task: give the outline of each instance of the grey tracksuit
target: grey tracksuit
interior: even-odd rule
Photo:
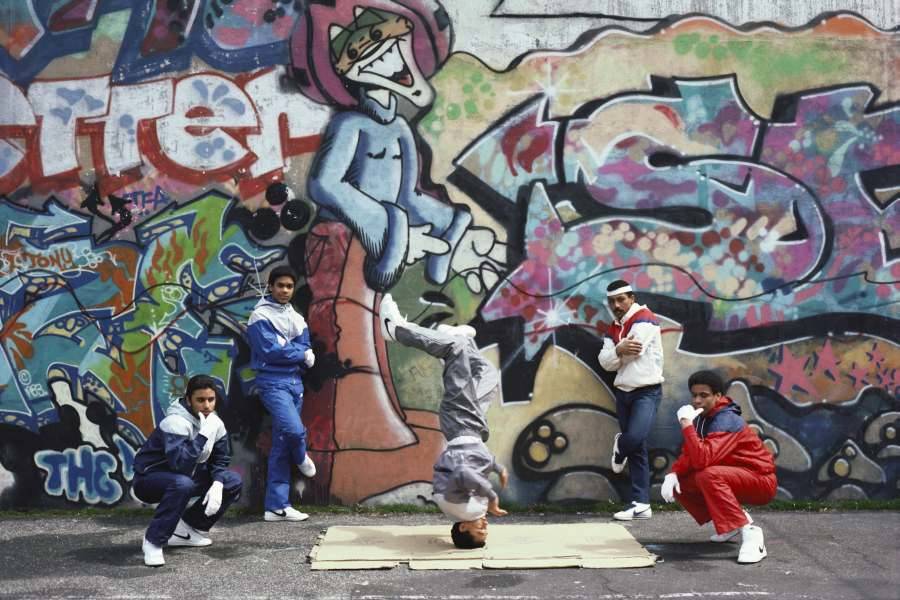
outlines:
[[[483,357],[473,339],[467,337],[450,335],[413,324],[395,327],[395,338],[402,344],[422,350],[444,361],[443,383],[444,391],[439,413],[440,425],[448,444],[434,465],[433,485],[435,502],[453,521],[466,521],[479,518],[485,514],[489,500],[497,497],[487,477],[491,471],[499,473],[503,470],[484,443],[489,435],[485,412],[493,399],[498,396],[499,378],[496,368]]]

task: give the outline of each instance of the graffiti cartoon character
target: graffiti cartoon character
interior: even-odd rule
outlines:
[[[323,217],[340,221],[350,227],[366,251],[364,270],[366,283],[377,292],[388,289],[399,279],[405,265],[427,257],[427,274],[434,282],[446,279],[452,245],[456,245],[472,221],[469,213],[418,190],[419,161],[412,130],[404,117],[397,112],[398,94],[421,108],[431,103],[435,94],[416,62],[412,39],[413,22],[400,14],[357,7],[354,19],[346,28],[334,23],[329,28],[331,58],[334,68],[357,101],[355,109],[338,113],[330,122],[309,178],[309,190]]]
[[[313,99],[341,107],[329,123],[308,178],[308,193],[318,207],[318,221],[311,230],[306,243],[307,274],[312,296],[309,312],[313,335],[335,358],[333,371],[318,390],[313,389],[304,416],[311,425],[311,450],[320,452],[316,462],[332,466],[320,475],[315,492],[319,500],[357,501],[411,481],[428,480],[431,462],[439,450],[440,440],[430,429],[420,429],[410,423],[433,419],[433,413],[412,416],[400,406],[392,382],[377,314],[382,293],[396,284],[407,266],[424,259],[426,277],[437,284],[446,281],[450,272],[476,271],[495,245],[492,230],[472,227],[472,216],[465,207],[448,203],[419,189],[420,163],[412,127],[398,111],[399,97],[422,109],[430,105],[435,95],[427,80],[448,55],[451,33],[448,19],[439,4],[429,0],[369,0],[361,2],[312,3],[292,36],[293,73],[304,94]],[[408,458],[395,457],[391,462],[405,466],[386,478],[354,477],[368,460],[382,464],[385,450],[411,452]]]

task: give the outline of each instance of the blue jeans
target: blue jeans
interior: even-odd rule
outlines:
[[[622,434],[618,441],[619,456],[627,457],[631,483],[631,501],[649,504],[650,476],[648,454],[646,441],[654,422],[656,412],[661,400],[661,384],[638,388],[628,392],[617,389],[614,390],[618,420]]]
[[[213,481],[205,464],[198,466],[193,478],[186,475],[169,471],[156,471],[141,475],[135,474],[133,485],[135,497],[146,503],[159,503],[145,535],[147,540],[157,546],[164,546],[175,531],[179,519],[197,530],[208,531],[219,519],[230,505],[240,497],[242,486],[241,476],[231,470],[224,472],[222,503],[219,511],[210,516],[205,515],[205,505],[201,502]],[[191,498],[197,496],[201,497],[190,508],[186,507]]]
[[[272,421],[272,443],[268,461],[266,493],[264,503],[265,510],[279,511],[288,506],[291,477],[291,466],[302,464],[306,456],[306,444],[307,432],[300,418],[303,398],[302,382],[298,376],[284,377],[271,377],[259,375],[256,381],[262,403],[270,414]]]

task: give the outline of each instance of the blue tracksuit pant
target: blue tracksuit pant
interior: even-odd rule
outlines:
[[[164,546],[175,531],[179,519],[199,531],[208,531],[241,495],[242,483],[241,477],[233,471],[225,471],[225,479],[223,485],[222,503],[219,511],[210,516],[205,515],[205,505],[201,502],[212,483],[208,469],[201,465],[197,469],[193,477],[169,471],[155,471],[142,475],[135,474],[133,485],[135,497],[148,504],[159,503],[145,535],[147,540],[157,546]],[[186,508],[191,498],[200,497],[190,508]]]
[[[272,417],[272,444],[268,462],[267,486],[264,504],[265,510],[277,511],[289,506],[289,497],[292,465],[301,465],[306,456],[306,430],[300,418],[303,398],[303,387],[299,376],[274,376],[258,375],[256,381],[261,400]]]

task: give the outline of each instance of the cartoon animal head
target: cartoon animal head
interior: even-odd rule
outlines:
[[[353,88],[362,87],[386,89],[409,100],[419,107],[429,106],[435,94],[427,80],[439,67],[449,54],[452,32],[446,13],[437,0],[313,0],[297,23],[291,38],[292,73],[303,94],[315,101],[349,107],[359,103]]]
[[[405,97],[419,107],[428,106],[433,100],[434,92],[417,66],[411,44],[413,26],[411,22],[401,15],[370,9],[358,8],[353,23],[346,28],[333,23],[329,30],[331,41],[332,61],[339,75],[350,81],[366,86],[384,88]]]

